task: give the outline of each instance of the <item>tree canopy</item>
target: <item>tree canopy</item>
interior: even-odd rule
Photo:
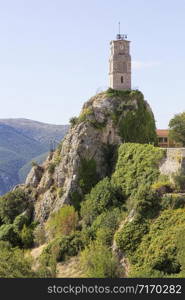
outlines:
[[[170,132],[169,137],[173,140],[178,143],[182,143],[182,146],[185,146],[185,112],[179,114],[177,114],[170,120],[169,124]]]

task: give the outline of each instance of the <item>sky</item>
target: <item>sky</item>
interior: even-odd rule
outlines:
[[[43,122],[57,124],[67,124],[70,118],[79,114],[83,103],[99,91],[104,90],[108,87],[108,72],[109,44],[115,37],[118,32],[118,22],[121,22],[121,33],[126,33],[131,43],[132,71],[132,87],[141,90],[153,110],[158,128],[167,128],[170,119],[176,114],[185,110],[185,0],[67,0],[0,0],[0,118],[26,118]]]

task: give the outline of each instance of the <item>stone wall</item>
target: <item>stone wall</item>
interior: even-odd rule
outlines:
[[[160,166],[160,170],[161,174],[167,175],[171,178],[173,177],[171,176],[179,171],[185,171],[185,148],[167,148],[166,151],[166,156],[162,161]]]

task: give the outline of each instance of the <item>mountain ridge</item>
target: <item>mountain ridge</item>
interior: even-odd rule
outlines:
[[[63,137],[68,129],[68,125],[54,125],[31,120],[22,118],[18,118],[14,119],[0,119],[0,187],[0,194],[6,193],[8,191],[16,185],[24,181],[25,178],[31,167],[31,160],[49,152],[51,146],[51,142],[53,143],[52,147],[56,147],[56,146]],[[24,168],[24,164],[28,166],[25,169],[24,176],[20,177],[19,173],[19,169]],[[41,161],[39,158],[39,164]],[[45,156],[43,156],[44,161]]]

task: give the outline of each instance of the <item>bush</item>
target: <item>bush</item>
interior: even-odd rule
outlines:
[[[184,192],[185,188],[185,175],[182,171],[178,173],[176,173],[173,177],[173,179],[176,190],[182,191],[180,190],[183,190]]]
[[[159,174],[159,170],[158,165],[160,161],[164,155],[164,150],[150,145],[146,145],[131,143],[123,144],[119,147],[118,154],[118,158],[115,171],[112,177],[112,181],[114,184],[122,189],[122,193],[128,197],[129,196],[133,197],[137,193],[140,186],[143,185],[149,186],[155,182],[158,178]]]
[[[95,235],[96,233],[96,238],[104,244],[110,246],[111,246],[114,234],[114,233],[118,227],[118,226],[120,222],[121,218],[123,218],[123,212],[122,214],[119,208],[114,208],[105,212],[104,212],[96,218],[91,227],[94,233]]]
[[[51,237],[54,237],[62,235],[68,235],[76,230],[76,229],[78,222],[78,215],[73,206],[68,205],[64,205],[64,206],[57,211],[58,212],[53,213],[49,219],[48,220],[46,226],[49,232]]]
[[[168,209],[173,209],[184,208],[185,206],[185,195],[183,196],[184,195],[174,194],[166,194],[164,195],[163,196],[161,202],[161,206],[163,210]]]
[[[96,170],[96,161],[93,159],[88,160],[84,158],[85,159],[81,159],[79,170],[79,185],[84,195],[90,192],[91,188],[98,182],[98,176]]]
[[[21,240],[24,248],[31,248],[33,245],[34,236],[33,235],[33,229],[30,227],[26,227],[28,226],[24,225],[22,230],[20,234]]]
[[[90,108],[87,108],[83,109],[83,110],[80,115],[78,119],[78,123],[80,123],[86,121],[87,121],[87,120],[90,115],[93,115],[93,110]]]
[[[12,246],[16,246],[21,244],[21,242],[18,234],[14,231],[14,227],[13,224],[5,224],[7,225],[2,225],[0,228],[0,241],[8,241]]]
[[[78,118],[76,117],[72,117],[69,121],[69,122],[73,128],[77,123],[78,125]]]
[[[150,188],[149,184],[148,186],[146,186],[144,184],[139,186],[138,190],[135,195],[130,201],[132,200],[133,204],[133,206],[137,215],[138,216],[142,219],[150,219],[155,218],[159,214],[161,207],[160,200],[161,202],[161,195],[155,191],[151,189]]]
[[[12,248],[9,244],[4,242],[0,242],[0,277],[3,278],[29,278],[36,277],[36,273],[34,273],[31,269],[31,261],[29,258],[25,258],[24,256],[24,252],[21,250],[16,248]],[[5,225],[8,226],[10,225]]]
[[[110,246],[112,245],[112,243],[114,232],[112,229],[108,228],[104,227],[106,228],[101,228],[97,230],[96,235],[96,240],[102,243],[103,245]]]
[[[51,174],[53,174],[55,170],[56,164],[55,162],[50,162],[48,166],[48,172]]]
[[[118,261],[117,260],[112,253],[110,249],[106,246],[99,242],[92,242],[91,244],[84,249],[81,253],[80,260],[80,264],[86,276],[90,278],[112,278],[119,277],[120,272],[119,267]]]
[[[173,191],[172,183],[169,181],[158,181],[154,183],[151,187],[153,190],[161,194],[168,193]]]
[[[81,236],[84,246],[86,246],[90,244],[90,242],[96,239],[96,233],[94,229],[94,228],[87,226],[88,227],[83,228],[80,233],[81,233]]]
[[[83,221],[87,224],[92,224],[96,217],[111,207],[121,206],[123,203],[123,198],[120,194],[118,189],[111,185],[110,179],[107,177],[102,180],[91,190],[90,194],[86,195],[85,200],[81,205],[81,215],[83,219]]]
[[[143,237],[142,241],[133,255],[134,265],[132,269],[132,276],[138,276],[138,270],[141,269],[145,274],[150,273],[152,278],[157,272],[161,272],[159,277],[167,277],[171,276],[176,277],[184,277],[184,271],[183,271],[185,267],[182,253],[185,252],[184,245],[185,247],[184,237],[185,223],[185,209],[178,209],[174,210],[166,210],[151,224],[149,232]]]
[[[42,263],[44,261],[46,266],[48,266],[51,258],[55,258],[57,262],[58,261],[63,261],[67,259],[69,257],[77,255],[80,250],[84,248],[84,242],[82,238],[81,233],[77,231],[68,236],[64,236],[56,238],[45,247],[41,255],[41,259]]]
[[[143,94],[141,92],[137,91],[131,91],[129,99],[137,101],[137,110],[134,106],[131,110],[131,107],[125,116],[123,113],[123,115],[119,121],[119,131],[123,141],[127,142],[142,143],[152,143],[156,144],[157,140],[155,122],[154,117],[152,113],[149,109],[147,104],[144,100]]]
[[[25,192],[19,189],[16,190],[11,192],[10,192],[1,197],[0,198],[0,216],[3,222],[7,224],[11,223],[14,221],[15,217],[22,213],[28,206],[28,202],[27,197]]]
[[[115,238],[117,246],[124,252],[126,256],[128,256],[132,261],[132,258],[133,254],[141,242],[142,239],[145,234],[148,233],[149,228],[149,224],[145,221],[140,218],[137,218],[131,222],[125,224],[121,230],[116,233]]]
[[[18,215],[16,218],[15,218],[13,223],[14,229],[16,232],[20,232],[23,228],[24,225],[29,225],[29,221],[30,221],[27,215],[23,214]]]

